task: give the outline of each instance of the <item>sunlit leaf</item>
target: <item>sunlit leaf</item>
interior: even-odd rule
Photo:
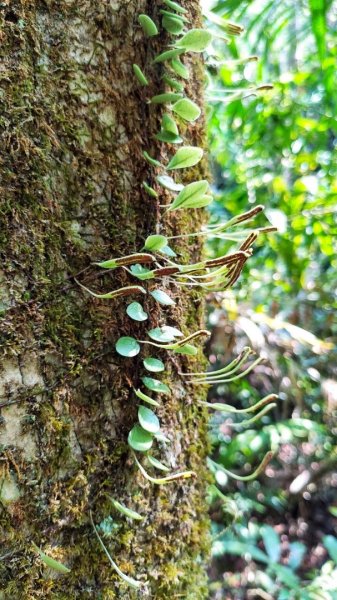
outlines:
[[[145,243],[144,248],[148,250],[153,252],[161,250],[161,249],[167,245],[168,241],[166,237],[162,235],[151,235],[146,239]]]
[[[190,29],[176,44],[176,46],[183,47],[186,51],[190,51],[199,53],[204,51],[210,43],[212,39],[212,34],[208,31],[204,29]]]
[[[201,159],[203,155],[203,151],[201,148],[192,146],[185,146],[180,148],[172,158],[167,166],[168,171],[169,170],[187,168],[196,165]]]
[[[204,180],[194,182],[186,186],[178,195],[173,202],[169,207],[168,210],[175,210],[179,208],[181,209],[186,207],[193,208],[198,202],[204,196],[208,189],[209,185],[208,181]]]
[[[192,122],[196,120],[201,115],[201,110],[197,104],[187,98],[184,98],[179,100],[172,106],[172,110],[182,118],[188,122]]]

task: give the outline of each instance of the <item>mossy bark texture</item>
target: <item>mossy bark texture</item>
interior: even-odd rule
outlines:
[[[128,300],[96,300],[85,293],[75,280],[100,293],[134,283],[123,269],[103,274],[92,262],[139,251],[150,233],[185,233],[201,224],[198,213],[162,219],[159,205],[166,201],[162,194],[158,201],[147,195],[141,184],[144,180],[155,186],[155,169],[142,158],[143,149],[165,162],[175,149],[152,142],[160,124],[160,108],[146,104],[150,96],[163,90],[161,66],[151,64],[156,53],[165,49],[169,40],[162,34],[154,40],[145,38],[137,22],[138,13],[146,13],[159,23],[160,0],[6,0],[0,4],[1,32],[1,76],[0,312],[0,543],[0,600],[43,599],[190,598],[194,600],[207,597],[204,570],[208,526],[204,499],[206,439],[205,416],[195,405],[195,396],[183,386],[179,370],[197,366],[199,360],[161,355],[167,366],[163,379],[173,390],[172,396],[163,398],[158,414],[171,444],[160,448],[157,455],[174,469],[194,469],[198,477],[160,487],[149,484],[135,467],[126,442],[128,432],[136,420],[138,401],[131,388],[141,386],[144,352],[133,360],[117,356],[113,345],[121,334],[144,338],[147,328],[168,324],[178,326],[188,335],[202,325],[202,302],[198,295],[169,287],[177,306],[161,310],[153,299],[143,301],[151,323],[137,325],[124,314]],[[104,522],[111,531],[106,543],[115,561],[126,574],[148,582],[140,592],[127,587],[112,570],[92,531],[90,510],[96,523]],[[198,59],[187,59],[192,74],[187,93],[200,103],[202,68]],[[67,576],[48,569],[33,550],[32,542],[72,570]],[[143,514],[145,520],[134,525],[112,508],[110,496]],[[203,125],[197,124],[183,131],[188,144],[202,145]],[[182,258],[200,259],[198,242],[175,246]],[[151,82],[148,88],[141,88],[132,73],[132,63],[139,63]],[[185,0],[189,19],[197,27],[200,17],[198,0]],[[203,167],[193,170],[193,179],[203,175]],[[165,280],[159,287],[169,290]]]

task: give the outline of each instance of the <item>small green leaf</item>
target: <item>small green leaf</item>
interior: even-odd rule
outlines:
[[[175,120],[169,115],[165,113],[162,118],[161,129],[179,136],[179,132],[177,124]]]
[[[142,392],[140,389],[136,390],[134,389],[136,396],[145,402],[153,406],[159,407],[160,405],[158,402]]]
[[[173,350],[175,353],[187,355],[194,356],[197,354],[198,350],[193,345],[189,344],[185,344],[185,345],[178,347]]]
[[[183,143],[183,138],[172,133],[164,130],[161,131],[155,135],[155,139],[162,142],[170,144],[179,144]]]
[[[153,272],[140,264],[135,264],[130,267],[130,270],[132,274],[133,275],[139,279],[142,280],[152,279],[154,276],[153,277]]]
[[[184,91],[184,84],[181,83],[177,81],[177,80],[170,77],[166,74],[164,74],[163,79],[164,83],[175,90],[180,93]]]
[[[141,304],[137,302],[132,302],[134,303],[129,304],[126,310],[127,313],[130,318],[134,320],[139,322],[144,321],[148,319],[148,315],[144,310]]]
[[[170,60],[176,58],[180,55],[185,51],[184,49],[176,48],[171,50],[165,51],[159,55],[156,56],[153,62],[156,63],[165,62],[163,61]]]
[[[120,578],[128,585],[136,589],[140,588],[144,583],[136,580],[131,577],[124,574],[118,566],[113,560],[109,552],[103,542],[103,541],[98,532],[98,530],[93,521],[92,515],[90,511],[90,518],[93,529],[98,540],[112,567],[117,573]],[[137,461],[136,457],[135,458]]]
[[[147,455],[147,458],[149,462],[151,465],[159,470],[166,472],[169,472],[169,468],[151,455]]]
[[[149,371],[152,372],[160,372],[164,371],[165,367],[164,363],[160,360],[155,358],[149,357],[143,360],[144,367]]]
[[[158,30],[156,25],[153,21],[149,16],[144,14],[140,14],[138,18],[138,20],[146,36],[151,37],[155,36],[158,34]]]
[[[121,337],[115,345],[116,351],[122,356],[131,358],[139,354],[140,350],[140,346],[137,341],[137,340],[131,337]]]
[[[173,258],[177,256],[177,255],[173,250],[173,249],[168,246],[165,246],[165,247],[161,249],[161,253],[165,255]]]
[[[146,160],[153,166],[160,167],[162,167],[161,163],[157,160],[153,158],[145,151],[143,151],[143,155]]]
[[[163,0],[163,1],[168,7],[177,12],[182,14],[187,13],[187,10],[184,8],[178,3],[172,0]]]
[[[181,94],[172,92],[165,92],[167,93],[163,93],[153,96],[151,99],[151,103],[154,104],[174,103],[178,101],[182,96]]]
[[[137,451],[145,452],[151,448],[153,443],[153,436],[149,432],[144,430],[139,424],[136,424],[129,433],[128,438],[128,443],[130,447]]]
[[[148,332],[149,337],[155,341],[163,343],[169,343],[175,340],[176,337],[182,337],[183,335],[178,329],[167,326],[158,327],[153,329]]]
[[[118,511],[126,516],[131,519],[140,521],[144,519],[145,518],[138,513],[128,508],[124,505],[122,504],[110,497],[110,500],[114,507]]]
[[[172,158],[167,166],[167,170],[179,169],[191,167],[197,164],[201,159],[203,155],[203,151],[201,148],[192,146],[185,146],[180,148]]]
[[[184,185],[175,182],[170,176],[165,175],[161,175],[156,178],[158,183],[163,187],[171,191],[180,191],[184,189]]]
[[[204,51],[212,40],[212,34],[206,30],[202,29],[190,29],[176,44],[176,46],[181,47],[185,49],[185,51],[190,51],[199,53]]]
[[[50,557],[40,550],[37,545],[33,542],[32,543],[32,544],[35,550],[39,555],[41,559],[47,567],[59,572],[65,574],[69,573],[71,570],[63,564]]]
[[[142,428],[150,433],[155,434],[160,430],[160,423],[158,418],[156,414],[150,409],[144,406],[139,406],[138,412],[138,416],[139,422]]]
[[[143,184],[142,184],[146,192],[152,197],[157,198],[158,196],[157,192],[150,186],[144,181]]]
[[[133,64],[133,69],[134,73],[138,80],[141,85],[146,86],[149,84],[148,80],[143,72],[137,64]]]
[[[164,9],[160,9],[160,14],[170,17],[173,17],[183,23],[187,23],[189,22],[188,18],[182,15],[182,14],[180,15],[173,13],[170,11]]]
[[[156,301],[165,306],[170,306],[175,305],[175,303],[172,299],[167,293],[162,290],[157,289],[159,290],[154,290],[150,292],[150,294]]]
[[[172,16],[170,16],[164,15],[162,19],[162,25],[165,30],[173,35],[178,35],[182,32],[184,28],[184,24],[180,19],[176,17],[172,14]]]
[[[173,71],[179,76],[186,80],[188,80],[190,76],[188,68],[181,62],[179,58],[173,58],[170,65]]]
[[[166,237],[162,235],[151,235],[146,239],[145,243],[144,248],[148,250],[153,252],[158,251],[162,248],[166,246],[168,241]]]
[[[175,103],[172,107],[172,110],[182,118],[188,122],[192,122],[199,118],[200,114],[201,114],[201,110],[197,104],[187,98],[182,98]]]
[[[209,183],[205,180],[201,180],[187,185],[178,195],[168,209],[170,211],[179,209],[188,208],[193,208],[196,203],[204,196],[207,191],[209,187]]]
[[[143,376],[142,381],[146,387],[152,391],[159,393],[165,394],[166,395],[170,395],[171,391],[169,387],[165,384],[158,380],[148,377],[144,377]]]

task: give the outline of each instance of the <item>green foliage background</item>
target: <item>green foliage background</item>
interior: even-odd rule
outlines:
[[[214,413],[211,423],[213,458],[220,467],[213,469],[219,487],[226,495],[226,501],[212,488],[210,498],[215,540],[213,549],[215,560],[211,570],[211,593],[216,598],[254,598],[250,590],[261,589],[272,598],[336,598],[337,584],[330,584],[336,573],[336,546],[337,484],[335,475],[337,431],[336,424],[337,392],[336,345],[336,238],[337,180],[336,141],[337,128],[336,111],[336,5],[330,0],[251,0],[223,0],[213,4],[214,12],[246,27],[240,38],[231,38],[227,46],[215,43],[208,57],[209,138],[217,201],[211,207],[210,221],[233,216],[257,204],[264,204],[267,217],[280,232],[259,238],[253,256],[235,289],[217,300],[217,308],[210,308],[209,317],[214,336],[209,350],[211,362],[221,365],[247,342],[267,357],[266,363],[244,382],[212,390],[211,397],[244,406],[270,392],[279,393],[279,407],[252,429],[233,434],[228,415]],[[232,484],[222,476],[221,465],[234,471],[256,465],[271,446],[278,453],[265,478],[247,485]],[[296,493],[292,492],[296,478],[302,472],[309,472],[310,482]],[[223,241],[213,240],[208,245],[209,254],[216,255],[223,253]],[[222,326],[232,335],[231,345],[218,335]],[[241,63],[242,58],[257,55],[260,60]],[[271,91],[255,89],[267,83],[275,86]],[[233,529],[223,530],[233,518],[237,521]],[[279,550],[271,556],[273,546]]]

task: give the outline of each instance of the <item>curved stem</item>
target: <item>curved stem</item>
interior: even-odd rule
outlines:
[[[211,461],[216,468],[221,468],[219,469],[227,475],[227,476],[239,481],[243,482],[252,481],[258,477],[264,470],[272,459],[275,453],[272,451],[268,451],[260,464],[257,468],[252,474],[245,476],[241,476],[234,473],[228,470],[223,466],[218,464],[213,461]]]
[[[185,479],[196,475],[195,471],[185,471],[177,473],[161,478],[154,478],[150,476],[138,460],[134,452],[133,453],[134,459],[139,469],[145,478],[152,483],[159,485],[164,485],[171,482],[181,478]]]

